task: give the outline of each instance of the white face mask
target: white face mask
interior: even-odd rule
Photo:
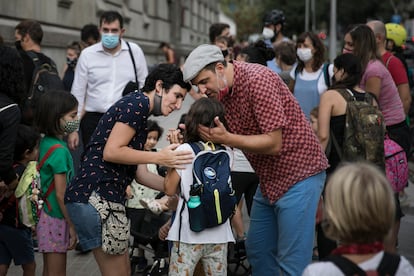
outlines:
[[[265,39],[269,39],[273,38],[274,34],[274,32],[271,28],[265,27],[264,26],[262,33],[262,34]]]
[[[301,61],[306,62],[312,59],[313,55],[310,48],[298,48],[297,51],[297,55],[298,57]]]

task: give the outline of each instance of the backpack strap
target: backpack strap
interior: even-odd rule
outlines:
[[[177,254],[180,255],[180,246],[181,234],[182,218],[182,214],[186,205],[187,205],[187,201],[186,200],[182,193],[180,191],[180,196],[183,200],[183,203],[179,213],[179,222],[178,239],[178,243]]]
[[[15,103],[11,104],[10,104],[1,108],[0,107],[0,112],[1,112],[8,109],[9,108],[14,107],[12,106],[17,106],[17,104]]]
[[[324,63],[323,66],[323,71],[325,83],[328,88],[330,87],[331,83],[329,75],[329,63]]]
[[[50,147],[37,166],[37,169],[40,173],[40,170],[50,155],[58,148],[60,148],[64,147],[60,144],[56,144],[51,147]],[[55,183],[53,179],[47,190],[45,194],[43,195],[43,199],[50,211],[52,208],[50,204],[47,199],[50,194],[52,193],[55,188]]]
[[[391,55],[387,58],[385,65],[387,69],[388,69],[390,61],[390,60],[395,56]]]
[[[139,84],[137,75],[136,66],[134,58],[129,42],[126,41],[127,47],[128,45],[128,49],[133,65],[134,69],[135,79],[137,86],[139,89]]]
[[[336,89],[337,92],[342,95],[344,99],[348,102],[350,101],[354,101],[356,100],[355,96],[350,89]]]
[[[331,262],[336,266],[342,271],[344,275],[352,275],[365,276],[366,274],[367,273],[363,270],[356,264],[347,258],[342,256],[343,255],[328,255],[324,260]]]
[[[201,151],[205,149],[203,144],[200,142],[191,142],[193,143],[189,143],[189,144],[191,147],[195,155],[196,155]]]
[[[395,275],[398,269],[400,262],[401,258],[400,255],[384,252],[383,258],[382,259],[377,269],[379,273],[379,275]]]
[[[346,275],[356,275],[360,276],[367,275],[365,271],[363,270],[356,264],[347,258],[340,255],[330,255],[323,260],[329,261],[333,263]],[[380,263],[376,270],[379,275],[395,275],[398,269],[401,258],[399,255],[384,252]]]

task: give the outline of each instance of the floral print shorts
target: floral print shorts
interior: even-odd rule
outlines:
[[[203,266],[206,275],[212,275],[216,276],[223,275],[227,275],[227,259],[228,245],[227,243],[217,244],[189,244],[187,243],[174,241],[171,253],[169,269],[169,276],[193,275],[195,267],[201,259]],[[177,253],[178,249],[179,245],[179,253]]]
[[[37,236],[39,252],[46,253],[66,253],[70,242],[69,235],[69,227],[64,219],[56,218],[52,217],[48,215],[42,209],[40,216],[39,221],[36,228],[36,232]]]

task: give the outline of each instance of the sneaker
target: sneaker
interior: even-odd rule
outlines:
[[[153,199],[144,198],[139,200],[140,204],[145,208],[150,210],[153,213],[157,215],[160,215],[163,211],[162,207],[160,203]]]
[[[38,252],[38,243],[37,239],[34,239],[33,237],[33,248],[35,252]]]

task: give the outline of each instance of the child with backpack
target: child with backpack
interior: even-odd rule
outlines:
[[[0,275],[6,275],[12,259],[14,260],[15,265],[21,265],[23,270],[24,275],[31,276],[35,276],[35,262],[31,228],[23,225],[19,219],[16,198],[13,194],[0,201]],[[37,160],[39,149],[40,134],[31,127],[21,124],[18,127],[15,141],[14,158],[14,164],[13,166],[20,178],[26,167],[29,162]]]
[[[394,195],[386,177],[378,168],[367,162],[346,163],[336,170],[330,178],[325,189],[325,207],[323,228],[327,236],[339,242],[339,246],[326,259],[321,262],[311,264],[303,271],[303,276],[344,275],[414,275],[414,269],[407,259],[401,256],[385,252],[383,241],[390,231],[393,224],[395,213]]]
[[[202,183],[194,182],[195,175],[199,177],[196,165],[197,160],[201,160],[201,154],[208,152],[208,150],[194,155],[196,156],[192,164],[185,165],[185,169],[169,169],[164,184],[164,190],[167,195],[171,195],[180,194],[179,202],[177,208],[177,212],[168,234],[167,239],[173,242],[170,260],[169,275],[183,275],[184,272],[192,276],[195,268],[200,259],[202,262],[206,275],[227,275],[227,251],[228,242],[235,242],[229,220],[225,213],[234,211],[236,200],[231,187],[231,183],[224,185],[230,188],[233,193],[234,200],[232,206],[226,208],[222,205],[222,219],[221,224],[200,231],[203,227],[194,231],[193,225],[191,221],[194,218],[189,215],[190,203],[190,194],[192,197],[201,194],[193,189],[197,186],[201,188],[203,195],[200,195],[201,201],[201,205],[205,204],[203,197],[210,188],[205,181]],[[209,126],[214,127],[214,117],[219,117],[221,122],[225,122],[223,105],[215,99],[202,98],[193,103],[186,117],[185,121],[184,144],[180,145],[176,150],[190,150],[197,151],[195,149],[200,141],[204,142],[200,136],[198,130],[199,125]],[[211,180],[215,174],[227,182],[230,177],[230,168],[232,161],[231,150],[220,145],[210,144],[210,147],[223,148],[226,153],[228,153],[229,163],[223,162],[220,167],[226,172],[212,169],[213,166],[209,167],[201,168]],[[225,198],[229,199],[230,193],[220,198],[220,203],[224,204]],[[204,211],[201,216],[208,216]],[[193,169],[195,172],[193,176]]]
[[[64,91],[57,90],[44,93],[39,100],[39,105],[35,114],[35,124],[40,132],[44,135],[40,143],[39,160],[44,159],[44,156],[48,156],[40,169],[41,191],[40,193],[44,202],[36,229],[38,241],[39,252],[43,252],[44,268],[43,275],[66,275],[66,251],[72,249],[76,246],[76,236],[74,227],[68,215],[64,202],[64,196],[67,184],[73,176],[74,171],[72,158],[66,143],[62,140],[64,136],[78,129],[79,125],[79,121],[77,117],[77,109],[78,103],[75,97],[71,94]]]

